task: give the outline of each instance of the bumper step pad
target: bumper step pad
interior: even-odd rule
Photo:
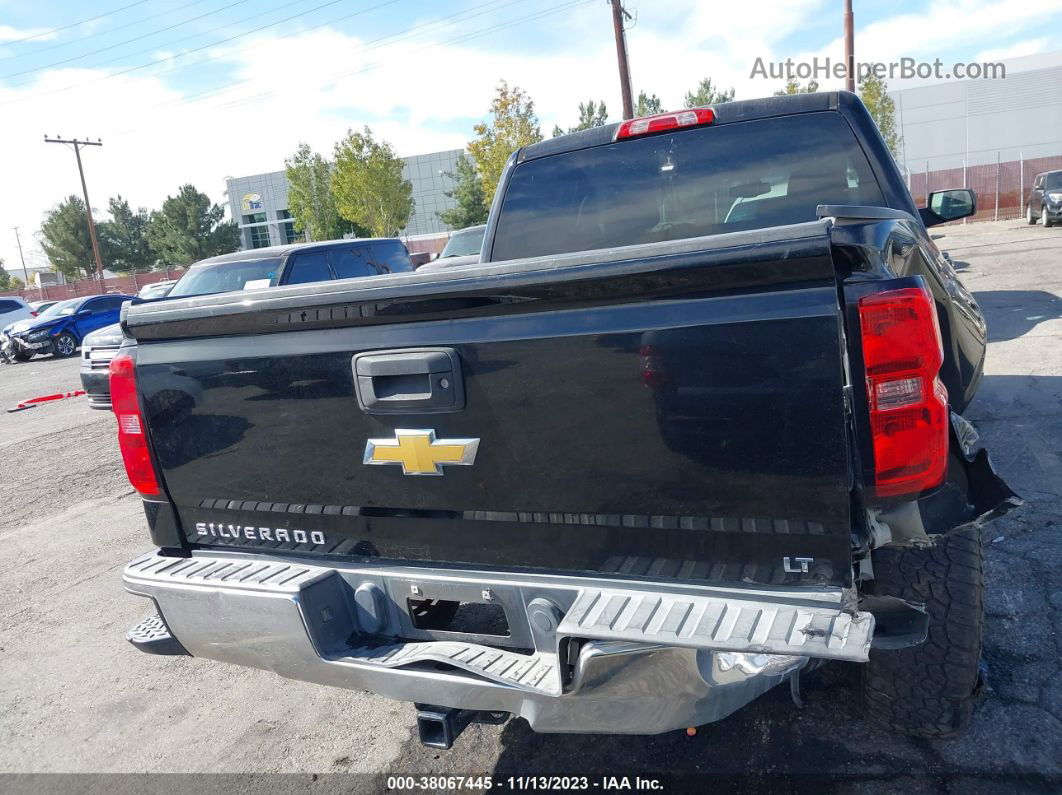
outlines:
[[[126,638],[131,644],[141,651],[149,654],[164,655],[190,656],[177,639],[172,636],[161,617],[157,614],[146,618],[128,631]]]
[[[350,654],[351,660],[394,668],[410,666],[419,663],[439,663],[456,667],[505,685],[545,695],[558,696],[562,693],[556,655],[543,653],[523,654],[471,643],[444,641],[402,643],[380,647],[355,649]]]
[[[583,588],[560,624],[558,635],[690,647],[696,648],[813,656],[820,658],[866,661],[875,623],[868,612],[853,616],[832,605],[799,604],[748,598],[679,595],[594,588]]]

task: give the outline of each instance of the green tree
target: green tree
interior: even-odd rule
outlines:
[[[605,125],[608,120],[608,113],[604,101],[597,103],[592,99],[585,103],[579,103],[579,121],[576,126],[568,128],[566,132],[558,125],[553,128],[552,137],[557,137],[564,134],[568,134]]]
[[[413,211],[412,184],[402,176],[404,164],[387,142],[375,140],[370,128],[366,126],[361,133],[349,130],[346,137],[335,145],[335,163],[331,187],[336,207],[342,217],[363,227],[377,237],[395,236],[406,224]]]
[[[480,123],[473,126],[476,138],[469,143],[467,148],[482,183],[485,204],[489,206],[493,199],[501,174],[510,155],[518,149],[542,140],[539,122],[534,110],[534,103],[526,93],[517,86],[510,87],[503,79],[496,90],[491,105],[491,123]]]
[[[817,93],[819,85],[815,80],[811,79],[805,87],[803,84],[791,77],[783,88],[774,92],[774,96],[779,96],[792,95],[804,93]]]
[[[661,100],[655,94],[651,95],[647,95],[644,91],[640,91],[634,109],[634,116],[639,117],[657,114],[663,112],[663,108]]]
[[[217,204],[211,204],[209,197],[190,184],[182,185],[176,196],[168,196],[160,210],[151,213],[147,227],[147,235],[150,247],[155,256],[165,265],[187,265],[201,259],[235,251],[239,248],[240,242],[238,227],[234,221],[224,221],[224,208]]]
[[[320,154],[313,152],[308,144],[300,143],[296,153],[285,161],[288,190],[289,209],[293,217],[295,230],[300,233],[308,232],[310,240],[317,241],[340,239],[346,233],[352,231],[358,236],[363,236],[365,229],[352,230],[351,223],[343,219],[339,214],[332,191],[332,164]]]
[[[895,111],[895,102],[887,93],[888,87],[885,80],[869,73],[860,77],[858,87],[858,94],[877,125],[884,140],[894,157],[898,157],[901,144],[901,138],[896,126]]]
[[[99,224],[97,230],[104,259],[108,262],[108,267],[114,271],[126,273],[148,271],[152,269],[157,259],[149,244],[147,233],[149,221],[149,211],[141,206],[134,211],[126,200],[119,195],[110,199],[108,206],[111,220]]]
[[[488,208],[485,201],[482,183],[471,160],[462,154],[457,159],[455,171],[446,173],[455,183],[453,190],[444,192],[446,196],[455,200],[457,206],[448,210],[439,212],[438,216],[443,223],[454,229],[485,223],[488,215]]]
[[[705,77],[699,83],[697,89],[693,92],[687,92],[684,101],[684,107],[689,108],[700,107],[732,101],[735,96],[735,89],[718,89],[714,86],[711,77]]]
[[[84,277],[91,277],[95,272],[95,261],[87,225],[86,211],[84,202],[78,195],[71,195],[47,212],[41,227],[41,245],[54,269],[64,275],[67,279],[74,280]]]

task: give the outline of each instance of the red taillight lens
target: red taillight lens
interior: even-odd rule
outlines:
[[[659,351],[654,345],[642,345],[639,350],[642,361],[642,380],[644,385],[648,387],[660,387],[666,385],[669,380],[659,355]]]
[[[37,317],[39,313],[36,311],[32,311],[32,309],[30,313],[32,317]]]
[[[111,361],[109,367],[112,408],[117,418],[119,445],[130,483],[143,497],[158,496],[160,492],[145,433],[145,426],[137,394],[134,356],[127,352],[120,352]]]
[[[712,108],[696,108],[682,111],[638,118],[625,121],[619,126],[615,135],[616,140],[640,136],[672,129],[712,124],[715,118]]]
[[[905,288],[873,294],[858,300],[874,456],[875,491],[880,497],[914,494],[940,485],[945,475],[948,455],[948,395],[938,376],[943,360],[941,337],[934,302],[927,290],[920,288]]]

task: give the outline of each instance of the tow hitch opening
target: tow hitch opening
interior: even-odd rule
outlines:
[[[471,722],[476,722],[499,725],[510,719],[507,712],[483,712],[423,704],[415,704],[419,738],[422,744],[428,747],[444,750],[449,750],[457,738]]]

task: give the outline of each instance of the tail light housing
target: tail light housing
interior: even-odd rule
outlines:
[[[135,356],[128,351],[120,351],[109,363],[109,375],[112,409],[117,419],[119,446],[129,481],[135,490],[145,497],[157,497],[160,492],[145,431],[146,427],[138,398],[135,368]]]
[[[912,495],[939,486],[944,479],[948,457],[948,394],[938,376],[944,357],[935,305],[929,291],[921,286],[878,292],[861,298],[858,303],[874,462],[874,492],[881,497]]]
[[[643,117],[627,120],[620,124],[615,134],[615,140],[637,137],[673,129],[707,125],[713,123],[715,119],[714,111],[710,108],[695,108],[682,111]]]
[[[638,351],[641,358],[641,373],[643,385],[651,388],[665,386],[669,380],[661,358],[659,349],[652,345],[642,345]]]

